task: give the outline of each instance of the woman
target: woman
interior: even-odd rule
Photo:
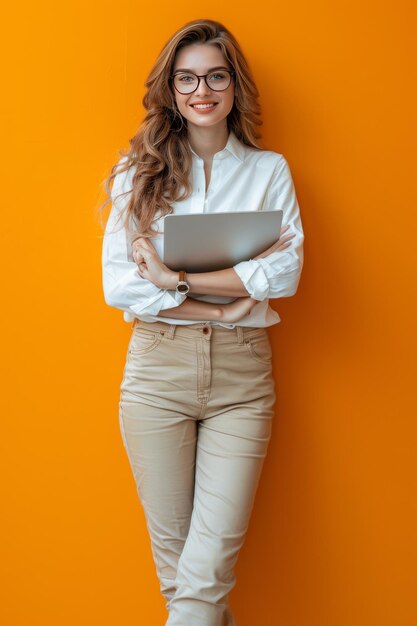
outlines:
[[[270,298],[288,297],[296,293],[303,262],[303,229],[289,167],[283,155],[259,147],[257,127],[261,124],[257,90],[238,42],[222,24],[209,20],[197,20],[184,25],[165,45],[148,77],[143,105],[148,112],[138,133],[130,140],[131,148],[113,168],[106,185],[114,178],[111,194],[113,202],[103,241],[103,286],[106,303],[124,311],[125,321],[134,322],[121,385],[120,410],[121,432],[147,522],[157,574],[169,614],[166,626],[231,626],[235,623],[228,604],[228,594],[235,583],[234,567],[246,533],[270,436],[275,400],[271,346],[266,328],[281,320],[268,304]],[[167,213],[283,209],[283,226],[275,244],[256,257],[219,271],[181,275],[162,263],[163,221]]]

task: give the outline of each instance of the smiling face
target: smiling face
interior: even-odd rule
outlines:
[[[200,127],[218,127],[227,124],[226,119],[233,107],[235,89],[233,77],[228,88],[222,91],[216,91],[208,87],[203,77],[197,89],[192,94],[181,94],[174,88],[175,98],[179,111],[183,117],[187,119],[189,125]],[[209,44],[190,44],[180,49],[176,55],[172,74],[186,70],[197,75],[204,75],[214,70],[233,69],[217,45]],[[196,103],[201,103],[213,106],[205,106],[195,107]],[[218,80],[220,76],[215,75],[214,80]]]

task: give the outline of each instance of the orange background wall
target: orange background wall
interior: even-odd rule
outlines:
[[[240,626],[411,626],[417,623],[412,584],[416,561],[416,295],[416,202],[413,173],[416,148],[413,38],[415,25],[412,1],[276,2],[142,2],[130,0],[58,3],[45,0],[9,4],[4,16],[1,114],[3,129],[1,266],[3,270],[2,305],[2,423],[1,452],[3,546],[0,617],[5,626],[163,625],[166,615],[156,578],[145,523],[119,433],[118,394],[130,328],[120,312],[105,305],[101,285],[101,233],[96,209],[105,197],[101,184],[141,120],[144,80],[159,50],[173,31],[192,18],[207,17],[223,21],[238,38],[248,58],[262,95],[264,146],[285,154],[293,173],[305,228],[305,265],[298,293],[293,298],[272,301],[283,321],[272,329],[278,397],[275,427],[249,531],[236,571],[238,582],[230,597]]]

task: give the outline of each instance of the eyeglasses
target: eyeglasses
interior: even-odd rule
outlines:
[[[197,75],[191,72],[178,72],[170,77],[176,90],[183,95],[192,93],[198,89],[201,79],[204,78],[206,84],[210,90],[217,91],[222,91],[228,88],[235,73],[233,70],[222,69],[203,75]]]

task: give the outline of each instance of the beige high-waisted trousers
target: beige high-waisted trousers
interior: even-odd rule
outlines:
[[[169,616],[165,626],[235,626],[227,595],[235,584],[234,567],[246,533],[263,464],[271,434],[276,396],[272,368],[272,353],[268,331],[264,328],[236,327],[232,329],[202,323],[181,325],[135,320],[128,348],[121,386],[120,407],[120,426],[124,444],[144,511],[157,573]]]

